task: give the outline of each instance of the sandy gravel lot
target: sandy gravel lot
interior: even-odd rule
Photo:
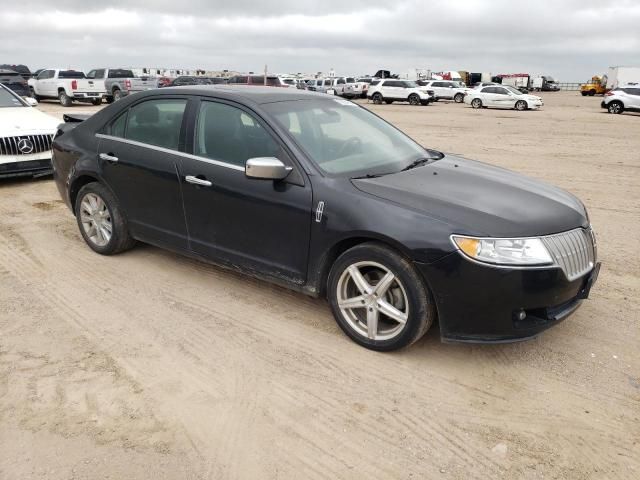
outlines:
[[[599,108],[600,99],[564,93],[543,94],[546,105],[540,112],[474,110],[463,105],[440,102],[432,106],[384,105],[373,109],[428,146],[500,165],[559,185],[578,195],[586,204],[597,232],[603,269],[592,296],[574,316],[531,342],[498,346],[441,345],[437,327],[409,350],[391,354],[373,353],[357,346],[340,333],[325,303],[146,245],[115,257],[100,257],[85,246],[51,179],[8,181],[0,183],[0,479],[97,479],[365,479],[631,479],[640,478],[640,258],[640,114],[609,115]],[[45,102],[39,108],[57,115],[70,110]],[[95,111],[95,107],[74,106],[72,112]]]

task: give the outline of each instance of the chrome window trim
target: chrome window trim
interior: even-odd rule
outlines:
[[[100,138],[117,141],[123,143],[146,148],[153,150],[199,161],[234,170],[244,172],[245,168],[244,167],[229,163],[211,159],[166,148],[132,140],[99,133],[95,133],[95,137]]]

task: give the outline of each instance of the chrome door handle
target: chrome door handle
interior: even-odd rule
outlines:
[[[112,162],[114,163],[119,161],[118,157],[105,153],[100,153],[99,156],[99,158],[106,161]]]
[[[184,177],[186,181],[193,184],[203,186],[208,186],[206,187],[212,186],[212,182],[207,180],[198,178],[195,176],[188,175]]]

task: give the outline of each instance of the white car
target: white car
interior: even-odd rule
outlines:
[[[376,104],[386,103],[390,104],[396,101],[406,101],[413,105],[426,105],[434,99],[429,93],[429,89],[419,85],[412,81],[393,79],[382,79],[371,83],[366,96]]]
[[[0,177],[35,176],[45,175],[51,173],[51,145],[54,134],[61,121],[40,111],[32,106],[36,101],[32,99],[25,100],[4,86],[0,84]]]
[[[457,81],[443,80],[431,80],[427,81],[420,81],[421,85],[435,92],[435,100],[453,100],[457,103],[462,103],[466,89],[465,87],[461,87]]]
[[[607,109],[609,113],[616,114],[622,113],[626,110],[640,112],[640,84],[635,83],[627,85],[620,86],[606,93],[600,106]]]
[[[541,97],[528,94],[524,94],[518,90],[510,86],[492,85],[494,86],[487,86],[477,89],[470,89],[465,92],[464,102],[476,109],[490,107],[515,109],[517,110],[538,109],[544,105]]]
[[[38,100],[46,98],[57,98],[62,106],[69,107],[72,105],[73,101],[90,102],[96,105],[100,105],[102,101],[102,97],[106,95],[105,82],[86,78],[83,72],[73,70],[55,69],[45,69],[39,73],[37,77],[33,78],[28,81],[32,97]]]

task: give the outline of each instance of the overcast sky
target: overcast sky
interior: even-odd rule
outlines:
[[[328,71],[332,68],[339,74],[368,74],[384,67],[400,74],[416,68],[439,70],[464,70],[476,72],[550,74],[562,81],[583,81],[613,65],[640,65],[640,0],[541,0],[525,2],[502,0],[227,0],[106,0],[19,0],[5,3],[0,10],[0,63],[25,63],[33,70],[44,67],[72,67],[85,70],[101,66],[170,67],[261,71],[267,63],[270,72],[285,73]]]

